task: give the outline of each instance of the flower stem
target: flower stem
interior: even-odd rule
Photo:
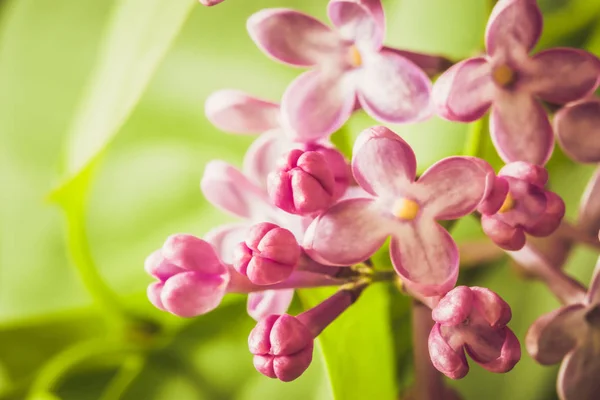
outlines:
[[[413,318],[412,322],[413,344],[415,372],[414,400],[436,400],[443,399],[446,390],[441,373],[434,367],[431,361],[428,348],[428,337],[434,323],[431,317],[431,310],[427,306],[416,300],[412,300],[412,314]]]

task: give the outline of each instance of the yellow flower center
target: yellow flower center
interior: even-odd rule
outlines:
[[[417,215],[419,211],[419,207],[418,203],[413,200],[405,198],[400,198],[394,202],[392,213],[398,218],[404,220],[413,220]]]
[[[514,208],[515,204],[514,200],[511,194],[509,193],[508,193],[501,207],[498,212],[499,213],[504,213],[510,211]]]
[[[516,77],[515,71],[511,69],[508,65],[504,64],[495,67],[492,71],[492,77],[495,83],[502,87],[506,87],[511,85],[514,81]]]
[[[356,46],[351,46],[350,50],[349,51],[349,60],[350,64],[354,67],[360,67],[362,64],[362,58],[360,53]]]

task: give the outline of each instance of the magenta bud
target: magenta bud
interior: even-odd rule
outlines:
[[[145,261],[145,270],[158,280],[149,285],[147,292],[149,300],[158,308],[181,317],[191,317],[204,314],[216,308],[220,303],[227,289],[230,279],[230,275],[226,266],[221,262],[212,246],[203,240],[191,235],[177,234],[169,237],[162,248],[151,254]]]
[[[270,197],[273,203],[282,210],[294,214],[311,214],[324,210],[330,206],[334,200],[335,182],[333,172],[323,155],[315,151],[304,151],[294,148],[279,161],[277,170],[269,174],[267,184]]]
[[[338,150],[332,147],[328,147],[318,144],[310,143],[306,145],[306,151],[316,151],[324,157],[329,166],[329,167],[333,174],[335,184],[333,197],[336,200],[343,196],[350,184],[352,179],[351,169],[344,155]]]
[[[314,344],[314,339],[309,329],[295,317],[285,314],[283,315],[270,315],[259,322],[250,334],[248,342],[250,351],[254,356],[254,366],[263,375],[286,382],[294,380],[301,376],[311,363]]]
[[[465,356],[465,352],[476,362],[486,369],[492,372],[503,373],[512,369],[519,360],[521,355],[519,342],[514,333],[505,325],[511,320],[511,313],[509,305],[495,293],[486,288],[458,286],[446,294],[432,312],[432,317],[436,322],[429,336],[429,349],[432,362],[438,370],[454,380],[464,377],[469,369]]]
[[[233,266],[241,274],[247,276],[252,283],[259,285],[266,285],[275,284],[283,281],[289,277],[298,263],[301,255],[301,249],[292,233],[274,224],[265,222],[252,226],[248,232],[246,241],[238,244],[235,248]]]
[[[491,182],[490,185],[491,187],[487,195],[477,208],[479,212],[484,215],[492,215],[498,212],[498,211],[502,206],[504,202],[509,191],[509,185],[505,178],[499,177],[494,177],[490,178]]]
[[[526,242],[526,237],[522,228],[510,226],[501,220],[490,216],[483,215],[481,219],[482,228],[485,234],[497,245],[505,250],[514,251],[522,249]]]

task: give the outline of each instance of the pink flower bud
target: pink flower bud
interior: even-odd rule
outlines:
[[[488,289],[477,287],[458,286],[446,294],[432,312],[432,317],[436,322],[429,336],[429,349],[432,362],[438,370],[453,379],[460,379],[468,373],[469,367],[465,356],[465,352],[476,362],[486,369],[492,372],[502,373],[510,371],[520,359],[520,346],[518,340],[514,334],[506,325],[511,318],[510,306],[496,294]]]
[[[301,253],[301,249],[292,233],[288,230],[281,228],[274,224],[265,222],[257,224],[250,228],[246,241],[238,244],[234,253],[234,268],[241,274],[247,276],[250,281],[258,285],[268,285],[281,282],[289,277],[298,263]]]
[[[312,360],[313,346],[313,337],[309,329],[305,326],[295,317],[286,314],[282,315],[271,315],[260,321],[252,331],[249,337],[249,348],[254,357],[254,367],[264,375],[286,382],[297,379],[308,367]]]
[[[349,186],[352,179],[351,169],[346,159],[340,151],[334,148],[313,143],[305,144],[305,151],[316,151],[324,157],[329,166],[329,167],[333,174],[335,185],[333,198],[336,200],[343,196],[346,190]]]
[[[169,237],[161,249],[154,252],[146,259],[145,270],[158,281],[149,285],[147,292],[149,300],[158,308],[182,317],[191,317],[204,314],[216,308],[220,303],[227,289],[230,279],[229,271],[217,256],[212,246],[205,241],[191,235],[177,234]]]
[[[278,169],[270,174],[268,178],[268,191],[271,199],[276,206],[287,212],[294,214],[309,214],[321,211],[330,206],[334,200],[335,183],[333,173],[328,163],[323,155],[315,151],[303,151],[295,148],[285,155],[279,162]]]

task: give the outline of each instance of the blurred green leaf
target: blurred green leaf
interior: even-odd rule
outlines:
[[[331,388],[335,399],[364,399],[371,398],[385,400],[397,399],[396,368],[389,314],[389,299],[387,289],[384,284],[376,284],[367,288],[356,302],[319,335],[318,340],[329,376]],[[306,310],[313,307],[335,292],[330,289],[299,290],[299,296]]]
[[[538,47],[543,48],[558,44],[565,45],[565,38],[593,23],[600,15],[600,2],[587,0],[538,0],[538,3],[544,15],[544,29]]]

